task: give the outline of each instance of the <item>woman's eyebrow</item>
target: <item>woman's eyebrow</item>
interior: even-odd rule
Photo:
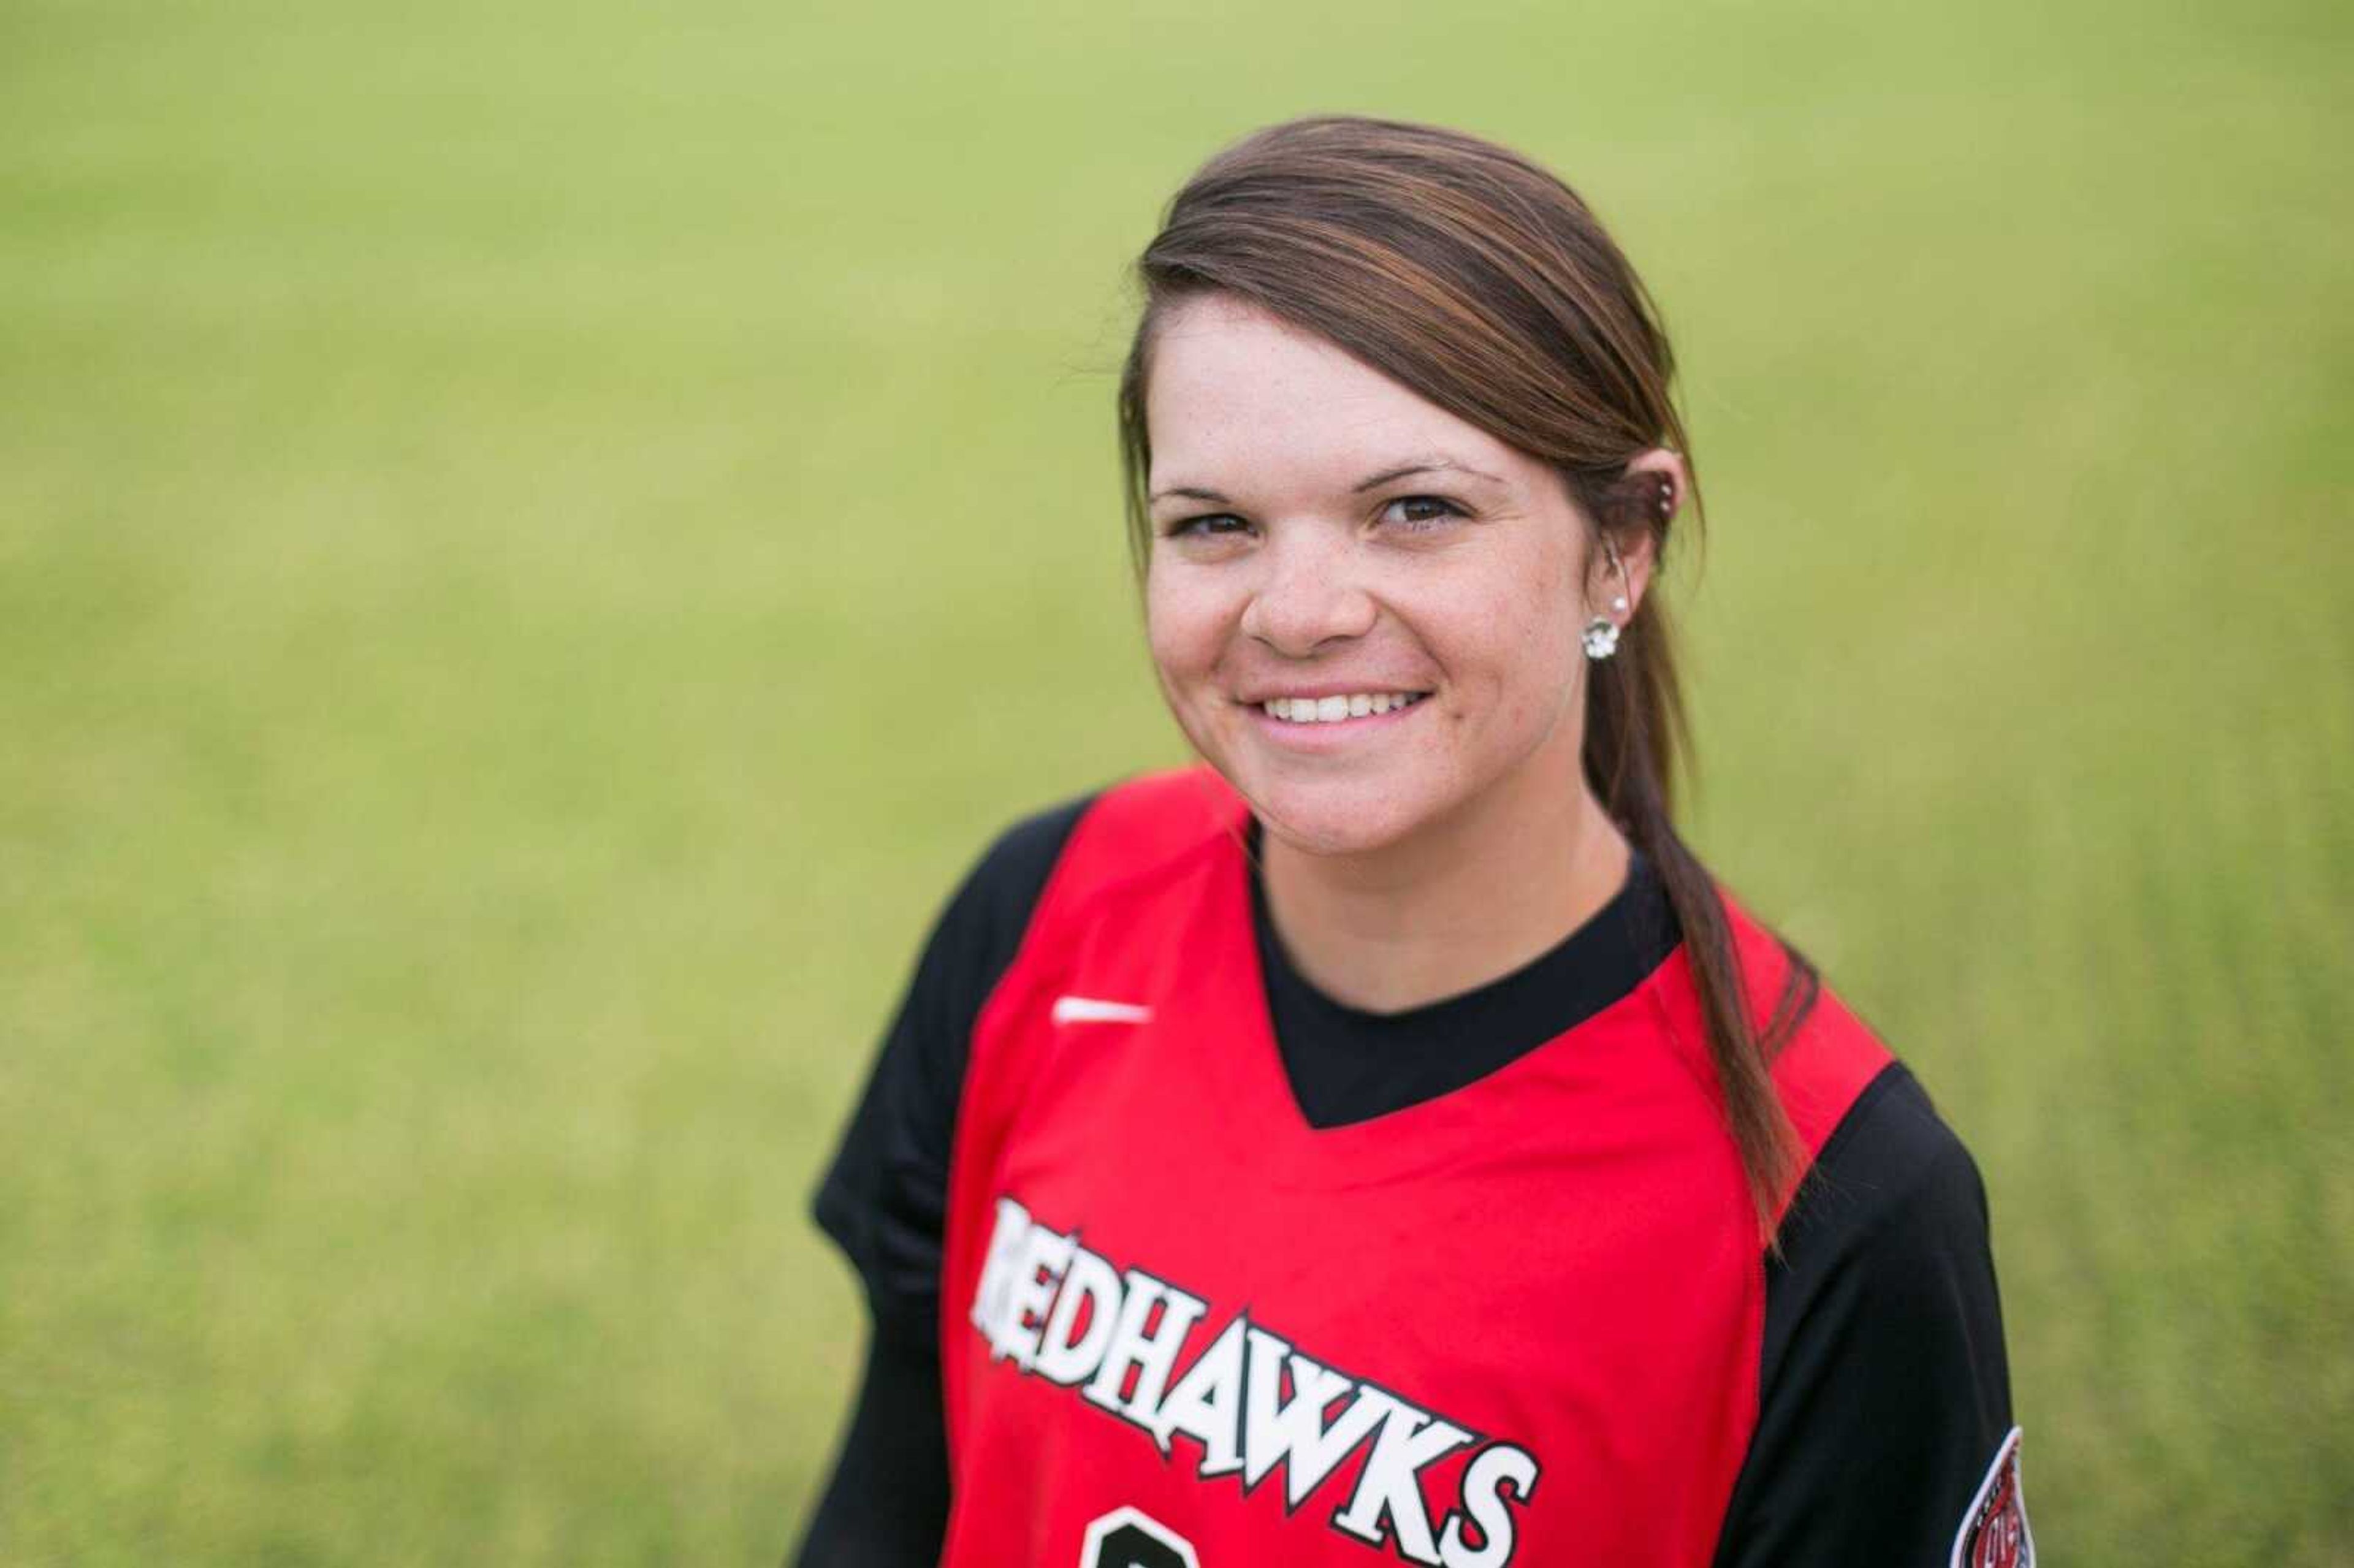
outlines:
[[[1375,473],[1358,482],[1353,488],[1353,493],[1362,493],[1398,479],[1419,473],[1455,472],[1482,479],[1500,484],[1506,482],[1499,477],[1443,457],[1431,456],[1416,459],[1402,465]]]
[[[1456,472],[1500,484],[1507,482],[1499,477],[1443,457],[1422,457],[1368,476],[1352,486],[1352,493],[1362,493],[1393,481],[1420,473]],[[1223,504],[1234,504],[1231,498],[1214,490],[1199,486],[1172,486],[1150,493],[1148,501],[1156,502],[1168,497],[1182,497]]]

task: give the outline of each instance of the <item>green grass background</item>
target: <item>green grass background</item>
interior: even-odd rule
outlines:
[[[2051,1563],[2354,1564],[2354,313],[2349,313],[2349,13],[2331,4],[1279,5],[16,5],[0,13],[0,1560],[11,1563],[772,1563],[794,1538],[827,1462],[861,1344],[857,1293],[803,1208],[926,922],[983,839],[1018,812],[1181,753],[1146,673],[1119,535],[1109,400],[1131,307],[1122,272],[1184,173],[1229,137],[1293,112],[1349,109],[1453,122],[1540,154],[1591,198],[1653,283],[1679,346],[1713,532],[1669,577],[1688,627],[1706,772],[1691,833],[1914,1064],[1987,1171],[2037,1533]]]

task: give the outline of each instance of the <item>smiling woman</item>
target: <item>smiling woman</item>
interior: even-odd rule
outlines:
[[[1159,685],[1202,764],[1097,789],[1014,825],[982,858],[939,920],[814,1206],[866,1284],[875,1327],[858,1407],[800,1561],[970,1564],[1520,1563],[2031,1563],[1982,1189],[1973,1164],[1903,1066],[1794,950],[1714,881],[1673,826],[1682,705],[1655,567],[1679,513],[1700,508],[1665,338],[1634,271],[1575,192],[1531,161],[1459,132],[1323,116],[1269,127],[1218,154],[1181,190],[1139,265],[1146,300],[1119,395],[1132,534]]]
[[[1602,905],[1626,878],[1628,846],[1581,778],[1583,565],[1593,535],[1557,472],[1313,335],[1230,293],[1209,291],[1173,305],[1154,324],[1149,403],[1154,476],[1146,589],[1152,652],[1169,705],[1198,752],[1252,802],[1271,832],[1264,867],[1288,948],[1311,979],[1341,1000],[1388,1009],[1467,989],[1543,951]],[[1361,904],[1357,918],[1297,918],[1334,856],[1416,868],[1416,896]],[[1627,598],[1638,602],[1649,565],[1649,535],[1629,542]],[[1191,497],[1207,492],[1233,510],[1204,518]],[[1532,862],[1559,868],[1554,877],[1511,874]],[[1406,925],[1452,940],[1400,942]],[[1161,486],[1160,473],[1218,481]]]

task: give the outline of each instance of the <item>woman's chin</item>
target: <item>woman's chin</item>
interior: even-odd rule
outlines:
[[[1329,783],[1311,786],[1287,785],[1263,790],[1245,790],[1267,832],[1299,852],[1323,856],[1363,854],[1389,849],[1408,838],[1425,816],[1394,789],[1342,787]]]

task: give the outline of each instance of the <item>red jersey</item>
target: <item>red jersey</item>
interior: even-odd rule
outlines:
[[[951,1568],[1029,1564],[1313,1564],[1707,1563],[1758,1418],[1766,1282],[1755,1210],[1723,1115],[1688,957],[1681,947],[1634,991],[1536,1048],[1456,1091],[1356,1125],[1312,1128],[1288,1087],[1271,1035],[1252,922],[1244,800],[1199,768],[1133,780],[1103,794],[1071,832],[1013,959],[972,1028],[949,1175],[938,1328],[953,1503],[942,1562]],[[1809,1159],[1891,1056],[1827,989],[1772,1069]],[[1764,1026],[1788,961],[1779,943],[1729,896],[1725,902],[1755,1021]]]

